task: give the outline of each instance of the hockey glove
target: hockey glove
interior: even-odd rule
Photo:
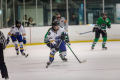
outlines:
[[[7,44],[9,44],[9,38],[7,38]]]
[[[67,34],[65,38],[65,43],[69,43],[69,39]]]
[[[65,40],[65,36],[64,32],[61,36],[61,40],[64,41]]]
[[[107,26],[110,30],[111,26],[110,25]]]
[[[55,44],[54,47],[56,51],[59,51],[59,48],[57,44]]]
[[[26,40],[27,39],[23,38],[23,44],[26,44]]]
[[[93,32],[95,32],[99,30],[98,27],[94,27],[93,30]]]

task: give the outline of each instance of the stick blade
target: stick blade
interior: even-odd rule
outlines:
[[[81,61],[81,63],[83,63],[87,61],[88,60],[85,60]]]
[[[82,34],[77,31],[76,32],[76,33],[80,35]]]
[[[77,31],[75,32],[79,34],[79,32]]]

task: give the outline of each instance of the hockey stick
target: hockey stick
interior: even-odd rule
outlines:
[[[85,32],[83,33],[79,33],[77,30],[76,32],[80,35],[92,32],[92,31]]]
[[[67,45],[76,58],[79,62],[79,63],[83,63],[87,61],[87,60],[80,61],[72,50],[68,44]]]
[[[85,33],[79,33],[77,30],[76,32],[80,35],[92,32],[94,31],[83,32]],[[107,33],[105,31],[100,28],[99,29],[105,33]]]
[[[60,44],[61,46],[62,41],[63,40],[61,40],[57,48],[59,48]],[[47,65],[46,67],[47,69],[49,65]],[[54,52],[57,53],[57,52],[58,51]]]

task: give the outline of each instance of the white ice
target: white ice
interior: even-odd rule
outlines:
[[[71,46],[74,52],[80,60],[87,60],[87,62],[80,64],[76,59],[69,49],[67,48],[68,52],[67,50],[68,56],[67,54],[68,62],[62,62],[59,56],[59,53],[56,54],[54,62],[46,69],[46,64],[49,60],[49,55],[50,51],[48,47],[45,45],[30,46],[26,46],[27,50],[25,52],[29,54],[28,58],[26,58],[22,56],[21,55],[17,56],[15,51],[13,47],[12,48],[8,48],[4,51],[5,59],[6,64],[8,69],[9,75],[10,80],[120,80],[120,42],[107,42],[107,44],[108,50],[102,50],[102,42],[98,42],[95,48],[92,52],[91,49],[92,42],[90,43],[72,43]],[[4,80],[1,78],[0,76],[0,80]]]

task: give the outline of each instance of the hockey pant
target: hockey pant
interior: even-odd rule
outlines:
[[[51,45],[49,44],[46,45],[51,48],[49,60],[52,62],[53,62],[56,51],[57,52],[52,44]],[[67,55],[65,43],[63,40],[59,47],[59,50],[63,56],[66,56]]]
[[[16,37],[15,36],[11,36],[11,38],[14,44],[16,52],[17,50],[19,50],[19,48],[18,48],[18,42],[19,42],[19,46],[20,46],[20,52],[23,52],[25,50],[23,49],[23,39],[22,39],[22,35],[20,35]],[[17,42],[17,41],[19,41]]]
[[[101,33],[102,35],[103,40],[102,47],[106,47],[105,46],[107,39],[107,33],[105,29],[104,32],[101,30],[99,30],[95,32],[95,37],[94,41],[92,45],[92,47],[96,47],[95,46],[99,39],[100,35]]]

